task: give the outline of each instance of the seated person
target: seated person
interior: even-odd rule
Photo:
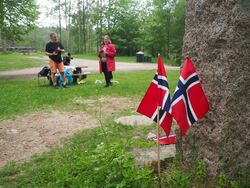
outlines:
[[[71,55],[71,53],[68,53],[67,56],[63,57],[63,61],[64,65],[68,66],[69,64],[70,66],[70,63],[73,58]]]

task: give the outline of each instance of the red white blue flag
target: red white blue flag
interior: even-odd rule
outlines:
[[[175,92],[172,99],[171,110],[170,110],[173,117],[176,121],[180,127],[182,135],[185,135],[188,129],[193,123],[199,119],[200,119],[208,112],[209,108],[208,100],[207,99],[203,90],[194,66],[190,58],[186,58]]]
[[[158,106],[160,107],[159,116],[159,123],[168,137],[172,123],[172,117],[169,113],[170,108],[171,104],[170,96],[170,92],[168,84],[167,77],[165,69],[162,58],[158,56],[158,68],[156,73],[150,85],[139,106],[137,110],[137,112],[138,112],[150,118],[156,122],[157,122],[157,114]]]

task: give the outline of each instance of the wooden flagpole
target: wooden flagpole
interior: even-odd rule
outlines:
[[[160,151],[159,136],[159,125],[160,127],[159,122],[159,114],[160,108],[161,107],[157,106],[157,150],[158,166],[158,187],[161,188],[161,179],[160,164]]]

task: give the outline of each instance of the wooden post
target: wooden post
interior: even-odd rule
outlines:
[[[161,180],[160,165],[160,152],[159,137],[159,125],[160,127],[159,120],[159,114],[160,108],[161,107],[157,106],[157,150],[158,166],[158,187],[161,188]]]

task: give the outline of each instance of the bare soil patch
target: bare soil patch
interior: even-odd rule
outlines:
[[[102,96],[98,99],[85,99],[77,98],[79,99],[74,99],[73,103],[75,103],[79,105],[86,105],[87,109],[88,112],[95,115],[95,116],[99,118],[100,114],[100,110],[101,112],[101,118],[104,119],[106,118],[115,116],[118,112],[129,109],[129,110],[133,111],[137,108],[138,102],[135,102],[130,99],[131,98],[125,97],[118,97],[106,96]]]
[[[96,119],[87,114],[83,112],[76,112],[54,111],[49,112],[39,112],[27,115],[20,116],[13,120],[6,120],[0,121],[0,168],[8,162],[8,161],[25,159],[31,157],[32,155],[41,153],[47,151],[52,147],[62,145],[62,138],[69,136],[79,131],[86,129],[97,127],[98,123]]]

